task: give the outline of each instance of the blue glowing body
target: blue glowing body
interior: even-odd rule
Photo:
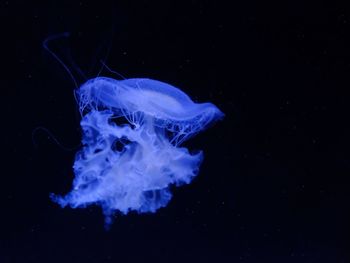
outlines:
[[[129,211],[146,212],[154,212],[158,209],[167,205],[171,198],[169,188],[170,184],[180,185],[184,183],[188,184],[197,174],[203,157],[202,152],[192,154],[185,148],[180,146],[182,142],[205,128],[211,123],[219,119],[223,118],[224,114],[214,105],[210,103],[196,104],[182,91],[168,84],[159,81],[148,79],[131,79],[119,80],[103,77],[98,77],[88,81],[76,91],[76,95],[82,115],[81,125],[83,132],[83,148],[76,155],[74,166],[75,177],[72,191],[63,197],[52,195],[52,199],[63,207],[68,205],[74,208],[97,204],[101,206],[108,222],[112,213],[119,211],[126,215]]]

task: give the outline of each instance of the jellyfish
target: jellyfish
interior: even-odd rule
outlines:
[[[213,103],[194,103],[191,98],[179,89],[169,84],[156,80],[144,78],[136,78],[120,80],[104,77],[96,77],[83,84],[75,93],[82,119],[80,124],[82,129],[82,149],[76,154],[73,168],[75,176],[72,189],[66,196],[51,194],[51,199],[62,207],[82,208],[91,205],[101,206],[107,223],[111,221],[111,216],[116,213],[127,214],[132,211],[140,213],[153,213],[168,204],[172,197],[170,190],[171,185],[179,186],[184,184],[188,184],[197,176],[203,157],[202,151],[191,152],[181,144],[216,121],[221,119],[225,116]]]

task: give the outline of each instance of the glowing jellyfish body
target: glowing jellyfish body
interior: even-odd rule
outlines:
[[[145,212],[155,212],[158,208],[166,206],[172,196],[168,187],[172,184],[178,185],[190,182],[197,174],[203,157],[201,152],[192,154],[185,148],[180,146],[182,142],[205,128],[211,123],[223,117],[223,113],[214,105],[210,103],[196,104],[182,91],[168,84],[159,81],[148,79],[137,79],[115,80],[110,78],[98,77],[88,81],[77,90],[76,94],[81,112],[84,116],[81,122],[83,133],[83,149],[76,154],[74,166],[75,177],[72,191],[63,197],[52,195],[52,199],[63,207],[68,205],[74,208],[97,204],[101,206],[106,217],[107,223],[114,212],[119,211],[126,214],[130,211]]]

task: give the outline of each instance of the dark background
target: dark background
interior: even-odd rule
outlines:
[[[343,2],[281,1],[277,3],[262,1],[102,1],[1,1],[1,57],[1,192],[0,262],[248,262],[349,263],[350,220],[349,197],[349,141],[350,33],[350,10]],[[211,101],[227,114],[225,119],[185,144],[192,149],[204,149],[205,157],[199,176],[189,185],[174,189],[174,196],[169,205],[155,214],[117,216],[110,231],[104,231],[102,212],[96,207],[85,209],[62,209],[50,201],[49,193],[64,194],[70,190],[73,175],[71,167],[80,142],[79,114],[73,96],[74,84],[68,73],[42,46],[44,39],[63,32],[70,32],[70,37],[51,41],[50,47],[72,72],[79,86],[86,79],[77,72],[78,66],[87,78],[95,77],[100,72],[102,59],[112,69],[128,77],[148,77],[164,81],[179,87],[198,102]],[[102,75],[115,76],[103,68]]]

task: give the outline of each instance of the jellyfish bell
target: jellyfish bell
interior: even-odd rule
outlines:
[[[189,96],[179,89],[169,84],[156,80],[144,78],[136,78],[121,80],[103,77],[98,77],[88,81],[78,90],[78,98],[81,109],[101,107],[107,108],[128,118],[130,122],[137,122],[132,124],[137,124],[145,118],[154,120],[154,125],[160,127],[165,128],[171,131],[182,133],[182,136],[188,138],[192,135],[206,128],[208,124],[212,123],[223,118],[224,114],[212,103],[194,103]]]

